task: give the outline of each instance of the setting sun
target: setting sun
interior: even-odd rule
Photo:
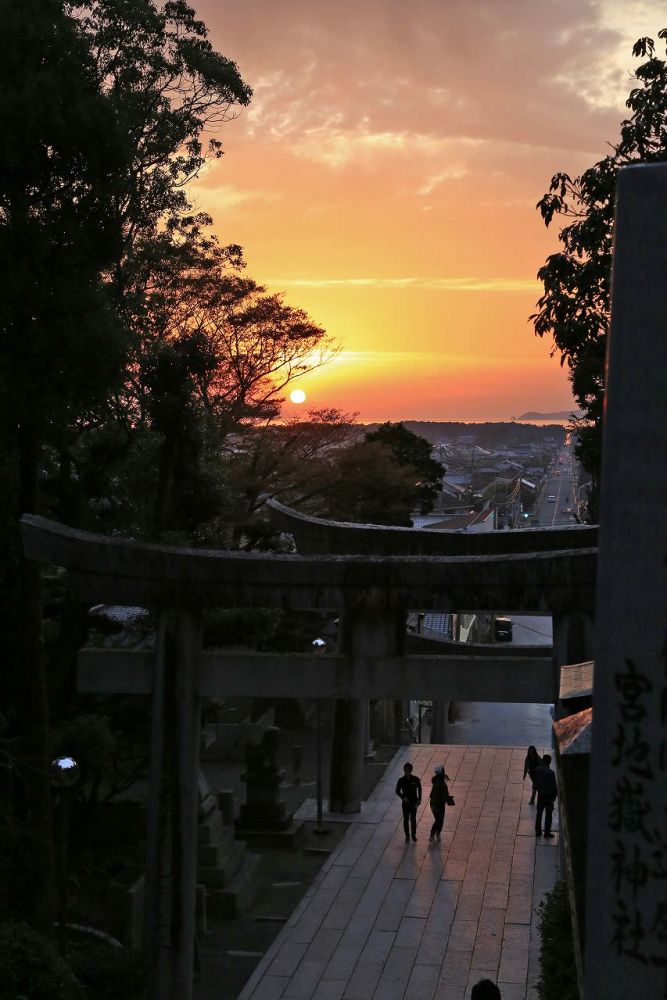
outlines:
[[[306,393],[301,389],[294,389],[290,394],[290,399],[292,403],[299,404],[303,403],[306,399]]]

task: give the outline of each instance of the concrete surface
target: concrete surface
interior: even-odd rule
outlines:
[[[558,873],[558,832],[552,841],[534,838],[534,808],[528,805],[530,789],[522,780],[525,747],[414,745],[399,751],[359,816],[351,819],[348,832],[325,865],[241,992],[241,1000],[468,1000],[473,983],[486,976],[499,983],[504,1000],[535,1000],[539,949],[536,911],[543,894],[553,885]],[[404,843],[401,812],[394,790],[405,760],[411,760],[424,785],[425,799],[418,813],[417,843]],[[432,819],[426,798],[435,764],[444,763],[457,804],[447,809],[442,843],[428,843]],[[315,811],[310,799],[297,815],[305,820]]]

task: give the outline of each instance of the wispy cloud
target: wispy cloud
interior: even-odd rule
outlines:
[[[468,171],[466,167],[462,166],[458,167],[451,167],[440,171],[436,174],[428,178],[423,185],[419,188],[417,194],[425,196],[430,195],[434,190],[447,180],[456,180],[465,176]]]
[[[542,287],[536,279],[515,278],[463,276],[465,277],[397,277],[393,278],[379,277],[322,278],[266,278],[265,283],[275,287],[314,289],[338,288],[417,289],[437,291],[513,293],[520,292],[534,292]]]
[[[362,369],[366,372],[370,370],[399,373],[409,371],[413,373],[419,372],[421,377],[431,375],[439,377],[445,372],[488,369],[524,369],[528,370],[541,367],[541,359],[509,357],[505,354],[489,355],[481,358],[477,355],[457,353],[456,351],[406,351],[368,350],[342,350],[322,369],[315,373],[309,373],[308,379],[321,376],[325,378],[332,369]]]
[[[329,113],[325,121],[302,129],[292,137],[291,152],[335,169],[354,164],[373,164],[390,156],[408,159],[412,163],[419,162],[440,167],[427,181],[434,180],[433,188],[446,179],[460,178],[469,171],[463,159],[464,155],[473,156],[481,151],[486,144],[484,139],[459,133],[455,135],[441,135],[431,131],[417,131],[413,129],[376,128],[368,117],[355,125],[343,122],[342,116]],[[444,159],[446,165],[440,168]]]
[[[253,203],[273,203],[283,199],[284,195],[276,191],[271,191],[264,189],[240,189],[228,184],[207,184],[205,176],[199,181],[192,184],[193,190],[205,188],[207,197],[214,200],[216,208],[229,210]]]

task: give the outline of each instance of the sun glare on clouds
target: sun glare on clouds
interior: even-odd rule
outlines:
[[[543,289],[535,276],[547,256],[558,250],[557,224],[546,230],[535,207],[557,170],[576,175],[606,154],[628,112],[624,105],[637,63],[630,54],[633,42],[644,34],[655,38],[665,19],[664,3],[653,0],[499,0],[424,0],[419,5],[359,4],[356,0],[280,5],[263,0],[231,9],[215,0],[192,0],[210,30],[211,43],[235,62],[255,93],[251,105],[223,128],[224,159],[214,163],[196,186],[198,207],[212,215],[221,241],[243,245],[250,275],[296,307],[305,309],[344,349],[332,363],[300,379],[311,399],[317,386],[317,404],[358,410],[368,419],[431,418],[456,410],[480,417],[526,411],[567,409],[572,403],[566,368],[550,355],[551,343],[536,338],[528,319]]]

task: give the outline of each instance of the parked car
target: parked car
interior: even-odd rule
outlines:
[[[495,617],[494,626],[494,636],[496,640],[503,641],[511,641],[513,634],[513,626],[510,618],[502,616]]]

